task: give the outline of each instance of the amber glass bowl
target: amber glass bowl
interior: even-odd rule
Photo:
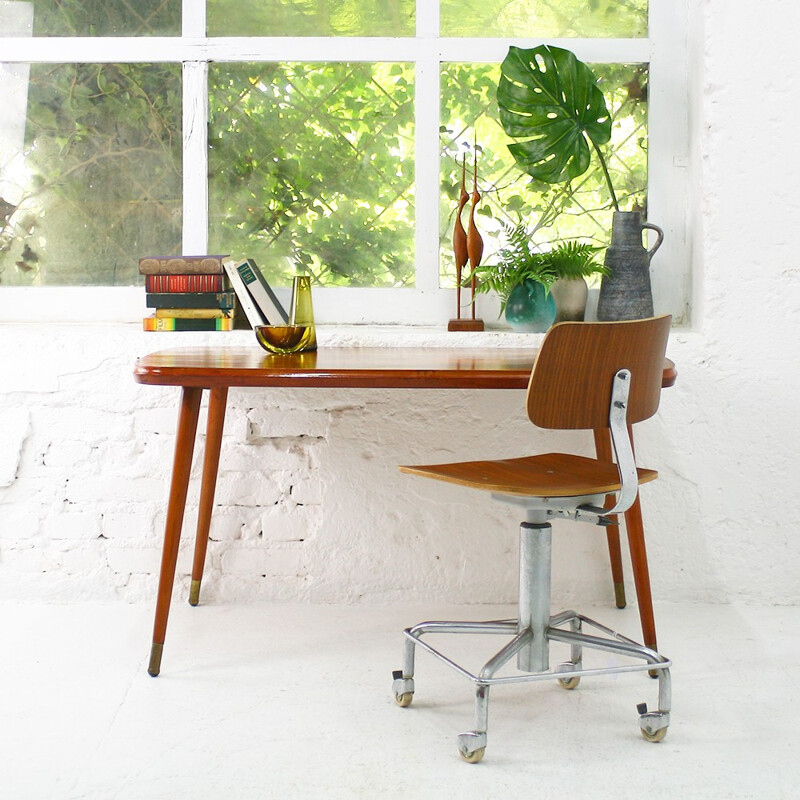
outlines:
[[[264,325],[255,327],[255,331],[258,342],[268,352],[276,354],[286,354],[300,352],[308,345],[312,329],[311,325],[284,325],[280,326]]]

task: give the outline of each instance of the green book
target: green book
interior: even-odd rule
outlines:
[[[288,324],[288,314],[267,282],[260,270],[252,259],[247,259],[236,264],[236,269],[261,313],[270,325]]]

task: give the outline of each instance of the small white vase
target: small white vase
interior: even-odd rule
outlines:
[[[570,321],[583,321],[585,314],[588,295],[588,287],[583,277],[576,278],[560,278],[551,285],[550,292],[555,300],[556,308],[556,315],[555,322]]]

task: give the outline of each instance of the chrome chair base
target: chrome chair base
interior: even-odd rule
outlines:
[[[489,689],[495,685],[556,679],[563,688],[571,690],[577,687],[582,677],[645,671],[658,678],[658,709],[648,712],[646,704],[637,705],[641,733],[647,741],[658,742],[665,737],[670,721],[671,694],[670,661],[658,653],[575,611],[567,611],[550,616],[550,570],[551,526],[537,520],[522,523],[520,542],[520,582],[519,615],[517,619],[480,622],[435,621],[423,622],[405,630],[403,669],[393,672],[393,690],[396,702],[403,707],[410,705],[414,696],[415,651],[421,647],[473,683],[476,697],[474,729],[458,736],[458,750],[465,762],[476,763],[483,758],[487,742]],[[425,634],[499,634],[513,637],[475,675],[421,638]],[[600,668],[584,668],[582,662],[583,647],[607,652],[641,661]],[[551,641],[570,645],[570,660],[552,669],[549,664],[549,645]],[[498,671],[516,656],[519,674],[497,677]],[[583,632],[585,627],[593,628],[600,636]]]

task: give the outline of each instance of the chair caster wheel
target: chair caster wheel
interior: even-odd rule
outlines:
[[[578,687],[581,679],[580,676],[572,676],[563,678],[559,677],[558,682],[561,687],[566,690],[572,690]],[[566,672],[581,668],[581,662],[574,663],[572,662],[567,662],[558,666],[555,672]]]
[[[397,705],[401,707],[406,707],[410,705],[413,699],[414,693],[414,683],[413,678],[408,678],[404,677],[402,671],[393,671],[393,684],[392,686],[394,698]]]
[[[401,707],[407,707],[412,703],[414,692],[404,692],[406,693],[399,694],[395,693],[394,696],[396,704]]]
[[[646,704],[642,704],[637,707],[640,712],[639,722],[642,736],[646,741],[656,743],[661,742],[666,736],[670,722],[670,717],[669,712],[660,711],[648,712]]]
[[[459,753],[462,759],[468,763],[477,763],[481,761],[485,753],[485,747],[481,747],[472,752],[466,753],[460,750]]]
[[[664,727],[652,733],[649,732],[644,729],[641,729],[641,733],[644,739],[649,742],[657,743],[662,741],[665,737],[669,728]]]
[[[483,759],[486,747],[486,733],[480,733],[472,731],[458,736],[458,748],[460,757],[468,763],[478,763]]]

